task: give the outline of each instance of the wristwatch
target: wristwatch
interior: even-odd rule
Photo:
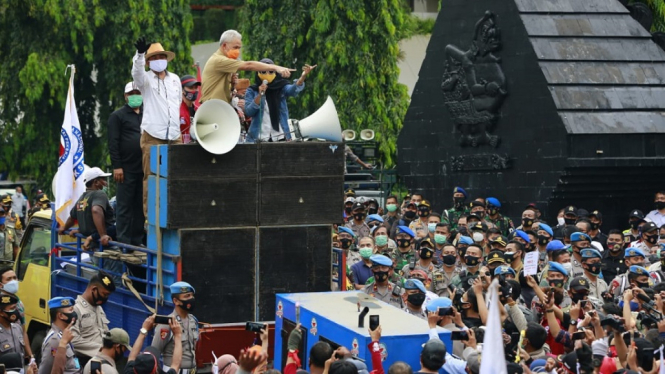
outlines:
[[[144,329],[146,328],[141,328],[140,331],[141,334],[146,335],[148,334],[148,330]]]

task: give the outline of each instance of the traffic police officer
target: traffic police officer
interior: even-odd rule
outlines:
[[[427,314],[422,306],[425,301],[427,291],[423,283],[417,279],[407,279],[404,283],[404,289],[403,300],[405,304],[403,310],[410,314],[427,321]]]
[[[397,229],[395,239],[397,246],[392,255],[396,262],[396,268],[400,271],[412,261],[417,260],[417,254],[412,248],[413,241],[415,237],[415,233],[406,226],[398,226]]]
[[[79,317],[72,327],[72,331],[74,335],[72,342],[77,357],[81,366],[85,367],[88,361],[97,354],[102,347],[104,334],[109,330],[108,326],[109,322],[104,311],[101,306],[106,302],[110,294],[115,291],[116,287],[110,275],[100,270],[96,275],[91,278],[86,289],[82,295],[77,296],[74,309]]]
[[[25,357],[25,344],[23,330],[20,324],[20,312],[17,307],[18,299],[17,297],[12,295],[2,294],[0,298],[0,356],[9,353],[18,353],[21,357]]]
[[[453,207],[445,211],[445,216],[448,221],[453,229],[457,229],[457,225],[459,218],[463,215],[469,215],[469,206],[464,202],[468,196],[467,192],[461,187],[455,187],[453,190]]]
[[[402,294],[403,290],[398,286],[388,280],[389,272],[392,265],[393,265],[391,259],[383,255],[372,255],[370,259],[372,263],[372,271],[374,274],[374,282],[366,286],[363,290],[363,292],[378,299],[401,309],[404,305],[402,298]]]
[[[73,322],[79,318],[74,310],[75,300],[70,297],[55,297],[48,301],[51,321],[52,321],[51,328],[44,339],[41,350],[41,363],[39,367],[39,374],[50,374],[52,369],[54,358],[58,350],[59,343],[65,329]],[[74,353],[73,344],[68,344],[66,350],[66,360],[64,373],[67,374],[81,373],[82,367]]]
[[[487,215],[486,220],[493,224],[500,231],[502,235],[507,236],[514,230],[514,224],[510,218],[506,217],[499,213],[501,206],[501,204],[499,200],[493,197],[486,198],[487,210],[488,214]]]
[[[630,283],[628,275],[631,273],[631,269],[635,267],[640,268],[644,268],[646,256],[642,250],[630,247],[625,249],[624,256],[625,265],[629,268],[627,272],[616,276],[611,283],[609,291],[615,298],[621,298],[625,290],[630,287]]]
[[[169,316],[175,319],[182,326],[182,334],[181,338],[182,346],[182,354],[181,373],[186,374],[193,371],[196,367],[195,349],[199,336],[198,320],[191,314],[195,306],[195,290],[188,282],[175,282],[170,287],[173,302],[176,306],[173,312]],[[161,352],[163,360],[165,366],[170,367],[173,357],[173,353],[175,344],[173,335],[168,325],[158,325],[155,329],[155,334],[151,345]]]

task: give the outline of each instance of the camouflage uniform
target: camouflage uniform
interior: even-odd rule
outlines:
[[[462,215],[468,215],[470,211],[468,204],[464,204],[460,209],[452,208],[445,211],[445,216],[450,224],[452,229],[457,229],[457,223],[459,219]],[[443,221],[443,215],[442,217],[442,223]]]
[[[492,224],[499,229],[502,235],[508,237],[511,232],[515,230],[514,225],[511,219],[502,215],[499,213],[497,219],[493,219],[487,215],[486,221]]]

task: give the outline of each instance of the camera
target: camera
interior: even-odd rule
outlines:
[[[621,333],[625,331],[623,318],[618,318],[612,315],[608,315],[607,317],[602,320],[601,321],[601,327],[608,326]]]

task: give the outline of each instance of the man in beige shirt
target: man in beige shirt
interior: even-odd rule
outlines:
[[[242,61],[238,60],[242,46],[242,38],[241,34],[234,30],[227,30],[220,36],[220,48],[210,58],[205,65],[202,76],[202,92],[201,103],[211,99],[218,99],[231,103],[232,82],[234,74],[239,70],[246,71],[275,71],[285,78],[290,76],[290,69],[280,66],[267,64],[256,61]]]

